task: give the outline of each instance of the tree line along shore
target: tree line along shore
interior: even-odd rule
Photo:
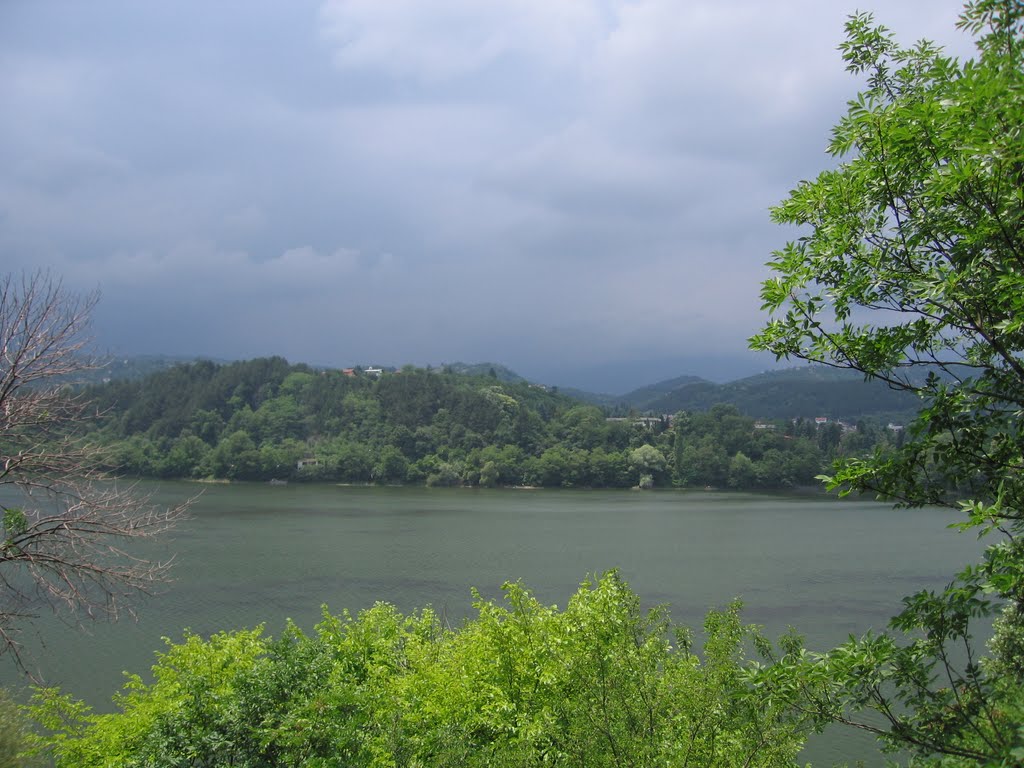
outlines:
[[[106,446],[109,469],[144,477],[264,481],[317,481],[445,486],[628,487],[707,487],[745,489],[783,489],[810,484],[837,459],[859,456],[899,445],[903,433],[867,418],[850,423],[825,418],[761,419],[741,414],[734,405],[718,404],[703,412],[610,415],[615,411],[587,404],[553,390],[523,382],[500,381],[496,377],[409,367],[375,374],[336,370],[319,371],[275,357],[225,364],[204,361],[182,364],[135,381],[114,381],[91,387],[86,394],[101,414],[89,437]]]

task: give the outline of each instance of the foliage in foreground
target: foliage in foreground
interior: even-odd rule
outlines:
[[[793,654],[774,669],[778,690],[797,691],[819,722],[850,722],[878,733],[890,749],[910,751],[917,765],[1007,766],[1024,764],[1024,390],[1024,58],[1024,5],[1017,0],[979,0],[967,3],[959,26],[977,36],[978,57],[961,63],[925,41],[904,49],[866,13],[851,17],[843,50],[849,71],[867,76],[867,86],[835,129],[830,152],[846,161],[797,187],[773,213],[779,222],[804,226],[807,233],[774,255],[774,276],[763,285],[765,308],[777,313],[752,344],[778,354],[856,370],[921,397],[925,404],[900,451],[839,465],[830,485],[849,491],[873,492],[907,506],[939,504],[962,508],[967,520],[959,527],[997,536],[980,564],[958,573],[944,592],[910,595],[888,634],[865,636],[822,655]],[[995,618],[986,659],[971,628]]]
[[[150,685],[133,675],[117,698],[119,714],[97,714],[53,689],[39,690],[32,709],[35,719],[51,732],[37,744],[62,766],[171,766],[196,765],[273,766],[623,766],[628,765],[791,766],[802,743],[799,724],[782,703],[763,698],[743,649],[751,640],[767,652],[767,645],[754,628],[740,624],[738,604],[707,615],[702,659],[692,651],[688,632],[672,626],[662,611],[641,612],[638,597],[612,572],[593,584],[584,583],[563,611],[540,604],[521,584],[506,584],[503,604],[476,598],[479,615],[456,630],[445,628],[429,609],[406,617],[384,603],[353,617],[325,615],[312,636],[290,625],[280,639],[269,639],[260,629],[217,634],[205,640],[192,634],[159,655]]]
[[[31,765],[36,765],[35,761],[31,761],[25,753],[29,746],[31,736],[26,718],[16,702],[10,698],[6,691],[0,690],[0,768],[26,768]]]

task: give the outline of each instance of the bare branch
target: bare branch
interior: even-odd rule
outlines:
[[[130,543],[166,532],[186,513],[189,503],[162,509],[134,485],[120,483],[104,471],[103,450],[83,435],[92,415],[89,402],[74,390],[77,376],[102,366],[88,351],[90,314],[98,299],[96,292],[83,297],[65,290],[60,280],[44,270],[30,274],[0,277],[0,485],[18,489],[18,503],[0,503],[2,518],[0,545],[0,652],[10,651],[24,668],[16,640],[20,626],[47,610],[63,610],[78,618],[116,619],[123,612],[131,613],[132,599],[151,593],[168,578],[170,560],[153,562],[129,553]]]

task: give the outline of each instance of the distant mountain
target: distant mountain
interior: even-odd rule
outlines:
[[[660,413],[673,413],[680,410],[704,411],[720,403],[733,404],[743,415],[782,419],[823,416],[852,419],[868,416],[881,419],[908,420],[919,408],[919,400],[910,393],[894,390],[879,381],[867,381],[857,372],[820,366],[808,366],[767,372],[724,384],[716,384],[692,376],[660,383],[624,396],[632,408]],[[682,381],[678,386],[671,386],[673,381]]]
[[[679,390],[686,388],[699,387],[709,385],[713,387],[718,386],[698,376],[685,375],[636,389],[620,397],[618,401],[626,401],[631,407],[641,410],[650,410],[655,405]]]
[[[614,413],[636,412],[673,413],[680,411],[705,411],[720,403],[735,405],[742,414],[760,418],[784,419],[823,416],[853,420],[864,417],[901,422],[909,421],[920,405],[912,394],[894,390],[878,381],[866,382],[861,374],[848,370],[809,365],[766,372],[722,384],[715,383],[699,376],[683,375],[638,388],[621,395],[597,393],[566,387],[551,387],[565,396],[608,409]],[[86,376],[86,383],[124,380],[134,381],[198,358],[146,355],[111,359],[107,366]],[[495,378],[502,383],[529,383],[527,379],[502,364],[490,362],[470,363],[456,362],[440,366],[443,370],[462,375]]]
[[[508,383],[517,383],[526,382],[526,379],[504,365],[488,362],[470,364],[461,362],[444,364],[443,368],[457,374],[472,376],[493,376],[500,381]]]
[[[558,391],[563,394],[574,399],[593,405],[605,408],[615,408],[623,404],[623,396],[591,392],[579,389],[567,387],[559,387]]]
[[[595,393],[573,388],[560,388],[560,392],[569,396],[587,403],[603,407],[621,410],[650,410],[651,404],[683,387],[699,383],[710,384],[704,379],[697,376],[684,375],[639,388],[625,394],[617,395]]]

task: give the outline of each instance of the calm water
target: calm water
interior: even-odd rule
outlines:
[[[824,649],[868,628],[882,628],[904,595],[923,587],[941,588],[957,568],[975,559],[981,547],[973,537],[945,529],[952,513],[932,510],[894,510],[875,502],[708,492],[538,491],[243,485],[206,486],[189,520],[163,545],[177,556],[176,580],[162,595],[141,605],[139,622],[91,627],[88,636],[51,621],[41,625],[45,644],[33,650],[46,679],[105,710],[124,670],[145,672],[166,635],[178,640],[185,626],[200,633],[265,624],[276,635],[288,616],[307,629],[317,622],[321,606],[356,611],[382,599],[407,611],[430,603],[454,622],[472,613],[470,587],[495,597],[504,581],[522,579],[544,602],[562,605],[587,575],[618,567],[646,604],[669,603],[676,621],[699,625],[706,609],[742,597],[747,620],[763,624],[772,636],[796,625],[812,648]],[[803,756],[819,765],[856,758],[880,765],[869,740],[844,729],[815,740]],[[171,502],[195,494],[196,484],[163,484],[157,496]],[[1,681],[13,686],[16,677],[8,662]]]

